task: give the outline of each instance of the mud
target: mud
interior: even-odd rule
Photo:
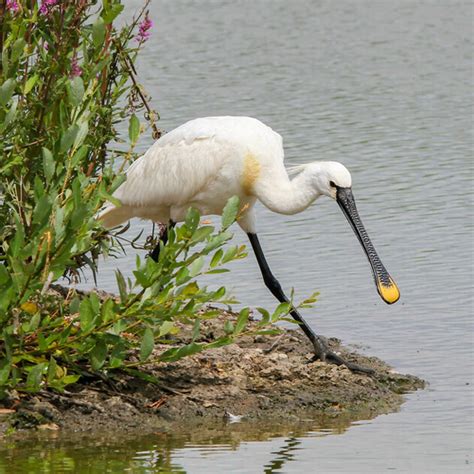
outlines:
[[[232,345],[197,354],[179,361],[148,366],[147,371],[159,380],[159,386],[128,374],[114,373],[108,378],[92,378],[72,386],[62,394],[45,390],[33,396],[13,396],[3,404],[3,412],[0,408],[0,434],[15,432],[28,428],[39,430],[73,432],[137,431],[141,433],[172,430],[176,432],[198,425],[203,426],[228,422],[267,423],[298,424],[305,420],[319,418],[341,420],[344,426],[349,419],[370,419],[380,414],[396,411],[403,402],[403,394],[424,387],[424,382],[416,377],[397,373],[381,360],[356,353],[342,346],[337,339],[329,339],[330,348],[350,361],[374,370],[374,374],[355,373],[344,367],[318,361],[312,362],[311,347],[302,333],[296,330],[285,330],[281,335],[247,337]],[[233,314],[224,312],[219,319],[203,323],[203,339],[217,334],[224,318],[236,318]],[[162,352],[165,347],[156,347],[156,352]],[[184,332],[182,340],[188,338]]]

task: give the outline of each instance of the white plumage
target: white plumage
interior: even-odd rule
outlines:
[[[321,194],[335,196],[328,183],[332,179],[346,187],[351,185],[350,173],[340,164],[332,162],[303,165],[292,183],[283,164],[284,154],[281,136],[258,120],[250,117],[208,117],[189,121],[160,138],[146,153],[132,164],[127,172],[127,179],[113,195],[122,202],[122,207],[108,205],[100,215],[106,227],[113,227],[133,217],[138,217],[166,223],[170,220],[179,222],[183,220],[189,207],[194,207],[200,211],[201,215],[220,214],[228,199],[235,194],[240,197],[241,206],[247,209],[239,223],[245,232],[256,232],[253,207],[256,198],[273,211],[288,214],[299,212],[304,209]]]

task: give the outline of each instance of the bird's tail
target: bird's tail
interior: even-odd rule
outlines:
[[[131,212],[131,207],[124,205],[118,207],[110,203],[109,202],[97,215],[97,219],[102,221],[104,227],[108,228],[112,228],[117,226],[128,220],[133,216]]]

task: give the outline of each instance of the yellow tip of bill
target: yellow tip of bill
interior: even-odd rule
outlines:
[[[395,303],[400,297],[400,292],[397,286],[394,281],[390,278],[390,283],[389,286],[378,280],[377,285],[379,293],[382,298],[386,303],[391,304]]]

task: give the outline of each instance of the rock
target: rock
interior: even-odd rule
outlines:
[[[47,419],[52,420],[56,420],[59,414],[59,410],[53,405],[47,401],[41,401],[36,399],[34,403],[33,403],[30,408],[37,412]]]

